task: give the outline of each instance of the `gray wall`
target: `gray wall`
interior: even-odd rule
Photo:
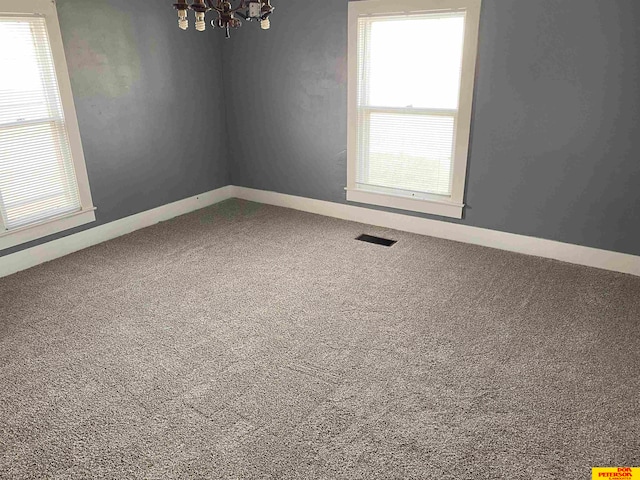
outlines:
[[[344,203],[346,178],[346,0],[277,0],[271,31],[263,32],[255,24],[247,25],[226,41],[219,32],[179,31],[171,7],[152,0],[58,0],[60,19],[98,222],[94,224],[0,252],[0,256],[40,243],[232,183],[239,185]],[[630,0],[607,2],[595,0],[484,0],[465,214],[465,224],[640,255],[638,208],[640,204],[640,90],[640,3]],[[222,97],[222,83],[228,93]]]
[[[177,18],[170,3],[152,0],[58,0],[58,10],[94,203],[97,207],[97,222],[71,231],[0,252],[1,256],[53,239],[208,191],[229,184],[228,160],[222,95],[221,56],[222,37],[211,32],[200,34],[193,29],[183,32],[177,28]]]
[[[640,255],[640,229],[637,212],[640,200],[640,5],[636,0],[483,0],[475,105],[464,224]],[[231,94],[227,98],[227,122],[230,135],[231,181],[238,185],[344,203],[346,179],[346,0],[277,0],[270,32],[245,27],[224,45],[225,87]]]

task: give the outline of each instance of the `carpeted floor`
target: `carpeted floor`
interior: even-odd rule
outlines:
[[[0,478],[125,478],[466,479],[587,479],[592,466],[640,466],[640,278],[346,222],[279,208],[233,200],[127,236],[0,280]],[[353,240],[360,233],[383,235],[399,241],[390,249]]]

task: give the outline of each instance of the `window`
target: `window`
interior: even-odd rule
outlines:
[[[363,0],[349,2],[349,119],[347,200],[457,218],[462,217],[467,159],[469,142],[480,9],[481,0]]]
[[[0,0],[0,63],[2,67],[0,78],[0,250],[90,222],[95,220],[71,90],[57,17],[55,3],[49,0],[23,0],[19,2]]]

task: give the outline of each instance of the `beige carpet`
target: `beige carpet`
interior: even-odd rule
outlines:
[[[0,280],[0,478],[125,478],[474,479],[587,479],[592,466],[640,466],[640,278],[362,225],[288,210],[232,200]],[[360,233],[383,235],[399,241],[390,249],[353,240]]]

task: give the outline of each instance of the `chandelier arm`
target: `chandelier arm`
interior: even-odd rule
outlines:
[[[246,2],[245,0],[241,0],[240,3],[237,8],[233,9],[229,10],[234,13],[242,9],[246,9]]]
[[[217,5],[220,3],[213,0],[204,0],[209,8],[219,13],[235,13],[241,10],[246,9],[246,0],[241,0],[238,6],[229,10],[225,10]]]

